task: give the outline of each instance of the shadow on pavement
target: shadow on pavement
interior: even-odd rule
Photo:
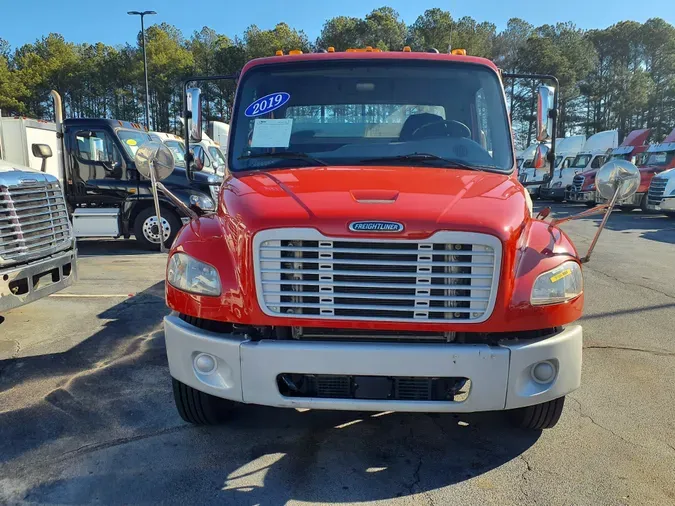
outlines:
[[[78,257],[86,257],[108,255],[150,255],[159,253],[159,246],[156,251],[142,248],[135,240],[115,239],[77,239]]]
[[[95,451],[80,458],[75,475],[47,482],[30,490],[24,499],[33,502],[54,502],[62,504],[80,504],[93,502],[140,504],[162,502],[202,504],[251,504],[277,506],[292,500],[314,503],[345,503],[392,499],[434,490],[479,476],[517,457],[534,444],[541,434],[505,428],[503,417],[493,414],[459,416],[455,415],[395,414],[375,417],[371,414],[334,412],[301,412],[242,405],[238,419],[223,427],[174,430],[154,438]]]
[[[111,321],[101,330],[67,352],[0,362],[0,476],[11,477],[11,487],[0,477],[0,502],[27,502],[69,504],[154,504],[162,502],[196,504],[256,504],[276,506],[293,499],[310,502],[356,502],[407,496],[458,483],[482,474],[516,458],[535,443],[541,434],[510,429],[502,414],[445,415],[304,411],[241,406],[231,423],[218,427],[194,427],[182,423],[174,407],[160,321],[166,312],[160,284],[98,315]]]
[[[162,378],[165,372],[166,359],[163,342],[163,332],[158,330],[163,317],[168,312],[164,302],[163,281],[99,314],[99,319],[108,320],[102,329],[65,352],[33,356],[0,361],[0,434],[0,464],[64,436],[75,437],[112,425],[119,426],[132,425],[153,413],[148,408],[154,403],[150,398],[148,406],[142,407],[133,403],[135,389],[149,389],[140,394],[145,398],[152,394],[152,366],[161,366]],[[141,364],[149,374],[137,378]]]
[[[646,239],[675,245],[675,220],[664,215],[647,213],[639,210],[623,211],[617,209],[612,212],[605,229],[626,232],[635,231],[640,232],[640,237]],[[554,204],[539,200],[535,205],[535,213],[546,207],[551,207],[552,211],[550,216],[557,218],[564,218],[589,209],[582,204]],[[595,221],[598,227],[603,216],[600,214],[580,219]]]

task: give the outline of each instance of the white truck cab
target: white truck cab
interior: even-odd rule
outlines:
[[[554,161],[554,173],[557,174],[571,166],[578,152],[582,149],[586,139],[584,135],[578,135],[565,138],[560,138],[556,139],[556,157]],[[526,175],[525,180],[528,183],[527,188],[531,196],[536,197],[540,196],[541,186],[545,182],[545,178],[549,175],[547,171],[537,170],[532,167],[524,170]],[[538,181],[539,185],[531,184]]]
[[[568,186],[572,185],[575,174],[579,173],[592,169],[599,169],[608,160],[610,151],[618,146],[618,130],[610,130],[597,133],[588,138],[583,145],[583,149],[580,150],[570,165],[556,170],[553,177],[546,185],[541,187],[541,197],[547,199],[558,201],[563,201],[565,197],[565,191]]]
[[[646,208],[650,211],[659,212],[675,218],[675,168],[671,168],[657,175],[652,180],[647,195],[647,203]]]

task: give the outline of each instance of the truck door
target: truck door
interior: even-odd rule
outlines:
[[[117,144],[116,139],[111,132],[102,128],[90,128],[74,126],[67,134],[68,146],[68,158],[70,162],[68,182],[69,192],[74,204],[87,203],[95,203],[99,205],[112,206],[120,203],[131,193],[136,193],[137,182],[127,180],[127,164],[120,148]]]

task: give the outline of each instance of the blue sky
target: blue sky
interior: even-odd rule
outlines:
[[[52,32],[59,32],[72,42],[102,42],[113,45],[133,42],[139,26],[138,18],[126,15],[127,10],[156,10],[158,14],[147,19],[153,22],[167,22],[180,28],[186,36],[206,25],[231,37],[241,34],[248,25],[255,24],[262,28],[272,28],[276,22],[284,21],[293,27],[305,30],[312,42],[319,33],[325,19],[339,15],[362,17],[373,9],[385,5],[392,6],[399,12],[406,23],[410,24],[427,8],[438,7],[450,11],[455,18],[469,15],[480,21],[486,20],[495,23],[500,30],[510,17],[521,17],[536,25],[572,20],[581,28],[603,28],[618,21],[631,19],[642,22],[652,17],[660,17],[675,25],[675,0],[567,0],[558,2],[537,0],[475,0],[434,2],[425,0],[354,0],[318,1],[258,0],[254,2],[223,0],[125,0],[78,2],[76,8],[66,6],[72,2],[45,0],[0,0],[0,38],[7,39],[14,48]]]

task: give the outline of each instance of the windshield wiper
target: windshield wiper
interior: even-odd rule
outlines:
[[[400,162],[410,161],[408,162],[442,161],[444,167],[451,166],[468,170],[494,169],[501,170],[501,168],[493,165],[472,165],[458,159],[445,158],[431,153],[416,153],[418,152],[402,155],[391,156],[371,158],[361,160],[361,163]]]
[[[285,152],[271,153],[262,153],[238,156],[238,160],[256,159],[267,158],[290,159],[304,160],[309,163],[322,166],[326,166],[329,165],[325,162],[312,156],[302,152],[295,152],[283,151]]]

